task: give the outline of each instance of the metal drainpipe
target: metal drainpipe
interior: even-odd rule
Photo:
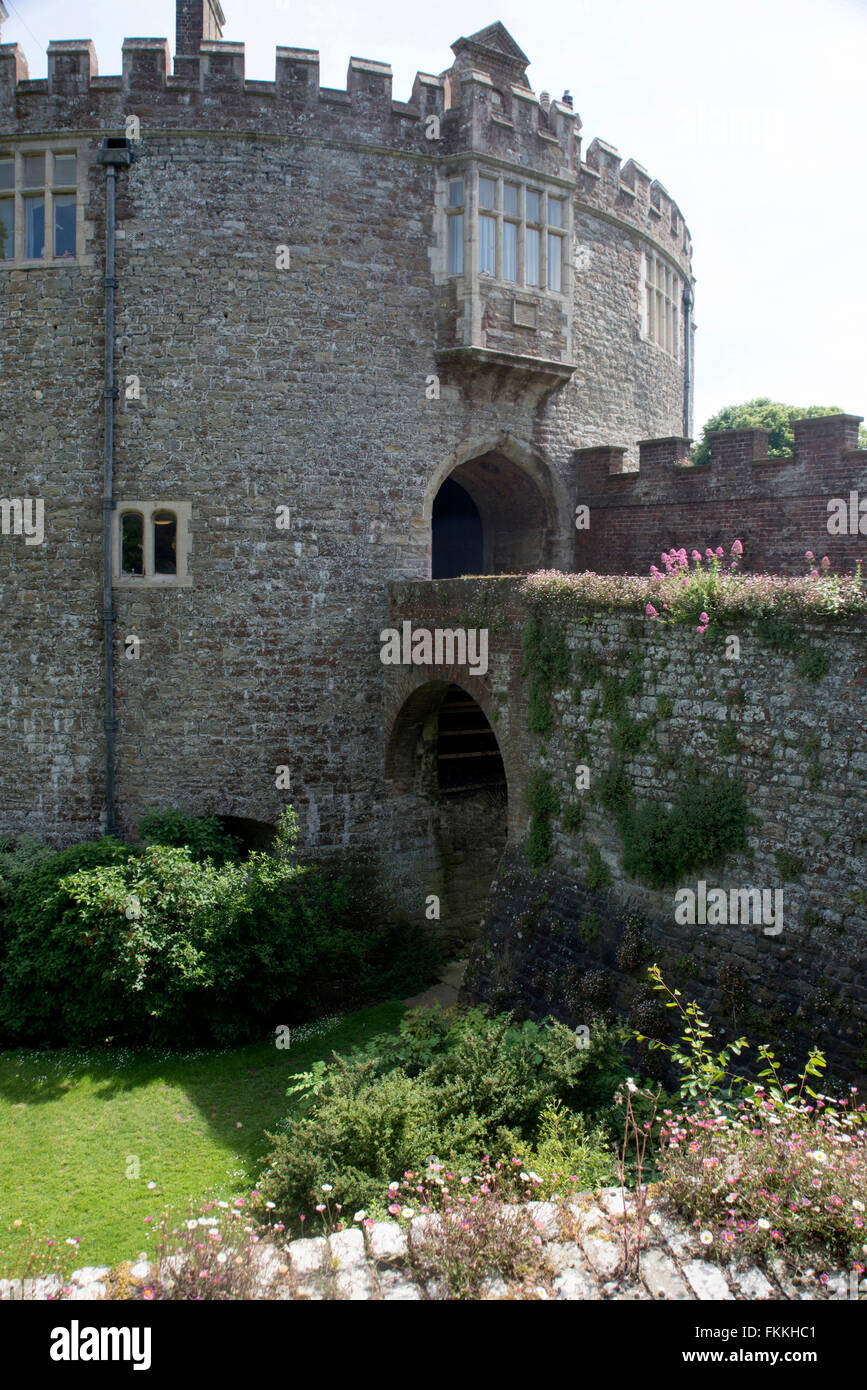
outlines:
[[[692,295],[690,289],[685,289],[683,297],[684,347],[684,388],[683,411],[683,438],[689,438],[689,430],[691,379],[691,325],[690,318],[692,303]]]
[[[114,403],[118,396],[114,368],[115,344],[115,293],[118,283],[115,273],[116,192],[117,169],[131,163],[131,151],[128,139],[106,137],[98,153],[98,162],[106,168],[105,308],[104,425],[103,494],[103,591],[102,614],[104,650],[105,810],[104,834],[111,835],[115,830],[115,758],[117,722],[114,715],[114,626],[113,595],[112,514],[116,505],[114,495]]]

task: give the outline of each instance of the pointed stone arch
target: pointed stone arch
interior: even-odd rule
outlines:
[[[571,504],[563,483],[540,454],[508,434],[467,438],[434,470],[425,495],[423,515],[426,526],[431,529],[434,502],[445,479],[451,479],[468,493],[482,517],[484,573],[527,573],[543,568],[569,569],[571,562]],[[431,533],[431,563],[433,559],[433,537]]]

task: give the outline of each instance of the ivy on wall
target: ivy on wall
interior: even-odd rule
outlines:
[[[628,877],[661,888],[682,882],[685,876],[704,867],[719,866],[729,854],[749,852],[746,836],[750,820],[744,788],[737,779],[721,769],[710,775],[694,760],[685,763],[657,749],[655,727],[673,715],[673,703],[669,695],[658,696],[655,712],[634,719],[627,703],[644,691],[645,675],[636,653],[612,653],[615,669],[605,666],[599,656],[586,648],[575,660],[573,699],[580,703],[584,691],[596,691],[586,710],[590,725],[600,716],[608,720],[614,759],[604,771],[595,775],[590,796],[614,821],[622,841],[622,869]],[[536,606],[525,631],[523,674],[530,677],[528,727],[544,737],[552,732],[555,716],[553,693],[567,684],[573,664],[564,633],[565,613],[542,613]],[[532,817],[526,845],[527,860],[538,871],[550,864],[554,856],[553,818],[559,814],[563,831],[576,836],[586,820],[583,800],[570,800],[562,807],[548,772],[536,771],[531,775],[526,796]],[[640,753],[656,760],[661,768],[678,769],[682,779],[671,807],[636,798],[625,764]],[[609,884],[612,876],[596,845],[587,842],[582,870],[586,886],[599,890]],[[737,730],[728,722],[719,735],[718,752],[725,757],[738,751]],[[580,761],[590,762],[590,739],[586,729],[576,736],[575,749]]]
[[[522,674],[530,677],[529,700],[529,728],[534,732],[547,735],[553,727],[554,713],[552,698],[553,691],[564,686],[569,679],[570,667],[570,654],[560,625],[540,614],[533,613],[525,630],[523,642],[524,658]]]

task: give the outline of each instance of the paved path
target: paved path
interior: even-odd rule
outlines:
[[[442,971],[439,982],[422,993],[404,1001],[407,1008],[424,1007],[440,1004],[444,1007],[450,1007],[457,1004],[459,992],[468,961],[464,959],[459,961],[449,963]]]

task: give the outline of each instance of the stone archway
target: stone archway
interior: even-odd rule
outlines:
[[[417,687],[401,706],[392,728],[386,752],[386,789],[393,810],[392,823],[399,830],[391,847],[392,860],[405,884],[415,883],[419,906],[433,895],[439,900],[439,918],[432,921],[452,948],[458,952],[476,937],[495,872],[507,841],[508,785],[498,740],[480,704],[461,685],[438,679]]]
[[[506,436],[497,440],[472,442],[459,449],[433,476],[426,500],[425,513],[431,527],[431,576],[435,578],[456,577],[462,574],[526,574],[542,568],[570,567],[571,516],[565,490],[545,463],[536,454]],[[475,519],[482,535],[476,540]]]

